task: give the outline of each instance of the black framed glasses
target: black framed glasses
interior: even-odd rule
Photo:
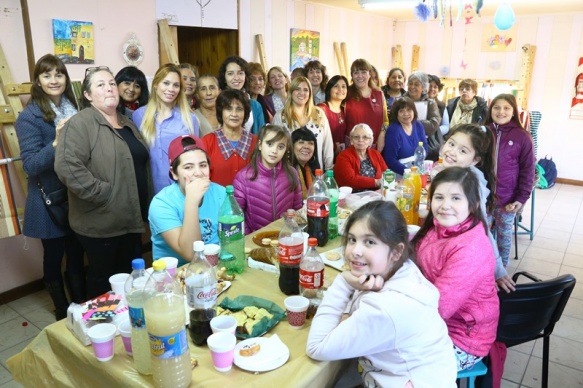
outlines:
[[[105,70],[110,71],[109,67],[107,66],[98,66],[94,67],[89,67],[85,69],[85,78],[89,74],[96,71]]]

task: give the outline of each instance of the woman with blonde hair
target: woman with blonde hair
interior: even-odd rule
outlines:
[[[282,110],[287,99],[290,82],[289,78],[281,68],[277,66],[270,68],[267,74],[267,83],[265,91],[265,99],[267,108],[272,118],[278,111]]]
[[[154,189],[154,194],[158,193],[161,189],[173,183],[169,175],[170,167],[167,154],[167,150],[171,141],[178,136],[189,134],[199,136],[199,121],[191,110],[184,93],[180,69],[175,64],[167,64],[159,68],[154,77],[152,84],[152,91],[150,99],[147,105],[136,110],[133,115],[133,121],[140,130],[149,146],[150,154],[150,160]]]
[[[292,132],[297,129],[304,126],[314,133],[317,141],[318,159],[320,165],[326,170],[333,169],[334,147],[330,127],[325,114],[321,108],[314,106],[311,87],[310,83],[306,77],[300,76],[291,81],[290,91],[283,109],[275,114],[273,121],[273,125],[282,125],[288,128]]]
[[[183,83],[184,92],[188,103],[192,110],[194,110],[198,107],[199,103],[196,98],[197,83],[199,76],[199,72],[197,67],[189,63],[181,63],[179,66]]]

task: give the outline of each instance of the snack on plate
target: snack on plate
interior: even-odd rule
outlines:
[[[252,344],[247,344],[242,347],[239,352],[241,356],[246,357],[252,356],[258,352],[259,352],[260,348],[260,344],[256,343],[250,343]]]
[[[347,219],[351,214],[351,212],[347,210],[341,210],[338,215],[338,218],[341,219]]]
[[[253,327],[261,321],[265,317],[270,321],[274,316],[264,308],[259,308],[255,306],[246,306],[241,310],[236,312],[217,306],[216,312],[217,316],[224,315],[229,315],[236,319],[237,323],[237,332],[239,333],[251,335],[253,331]]]
[[[271,240],[270,242],[270,246],[274,247],[278,247],[279,243],[279,241],[277,240]]]
[[[235,276],[233,273],[233,275],[229,275],[227,272],[227,268],[226,267],[222,267],[216,271],[216,276],[219,281],[222,280],[230,281],[234,280]]]
[[[221,293],[226,285],[223,281],[231,281],[235,279],[235,275],[228,275],[226,271],[228,270],[224,267],[221,268],[216,271],[217,283],[217,294]],[[185,280],[186,275],[187,267],[182,267],[177,274],[177,279],[181,287],[183,292],[186,293],[186,289]]]
[[[340,259],[341,257],[340,253],[336,252],[327,252],[326,255],[326,259],[332,261],[336,261]]]
[[[252,250],[249,255],[253,260],[268,264],[273,265],[278,261],[278,247],[271,247],[269,248],[257,248]]]
[[[263,238],[261,241],[262,244],[265,245],[270,245],[272,240],[269,238]]]

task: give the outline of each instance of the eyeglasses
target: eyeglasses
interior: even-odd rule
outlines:
[[[105,66],[98,66],[96,67],[89,67],[85,69],[85,76],[86,78],[88,74],[96,71],[105,70],[110,71],[109,67]]]
[[[369,140],[372,138],[369,136],[364,135],[360,136],[358,135],[354,135],[350,137],[354,140]]]
[[[459,87],[459,91],[463,92],[466,91],[470,91],[473,89],[470,87]]]

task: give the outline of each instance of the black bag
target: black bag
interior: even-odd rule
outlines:
[[[68,211],[68,199],[67,188],[64,187],[50,193],[45,192],[43,187],[40,183],[37,183],[43,199],[45,206],[52,221],[58,226],[65,228],[69,228]]]

